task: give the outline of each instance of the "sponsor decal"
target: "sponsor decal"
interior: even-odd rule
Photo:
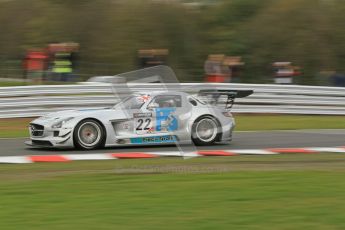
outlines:
[[[174,113],[176,109],[174,108],[157,108],[156,111],[156,130],[159,131],[165,132],[176,131],[178,128],[178,121],[174,114],[172,113]]]
[[[155,129],[154,131],[154,127],[150,127],[147,131],[147,133],[154,133]]]
[[[148,137],[135,138],[131,138],[131,143],[134,144],[138,144],[155,143],[173,143],[177,141],[177,140],[176,136],[170,135],[166,135],[162,136],[158,136]]]
[[[129,125],[130,124],[126,123],[121,124],[123,125],[123,129],[128,130],[129,129]]]
[[[138,100],[141,102],[145,102],[144,103],[148,101],[150,98],[150,96],[148,95],[143,95],[139,97],[138,96]]]
[[[148,113],[134,113],[133,116],[135,118],[141,118],[152,117],[152,113],[150,112],[146,112]]]
[[[145,118],[138,118],[134,119],[134,124],[135,130],[137,134],[142,134],[153,133],[155,131],[154,127],[155,123],[153,119],[151,117],[147,117]]]

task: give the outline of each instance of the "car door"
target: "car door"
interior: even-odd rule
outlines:
[[[191,105],[187,103],[185,95],[173,94],[164,94],[155,96],[152,99],[147,105],[142,108],[141,113],[133,114],[134,124],[134,130],[137,135],[145,137],[146,136],[173,135],[186,129],[189,119],[191,115]]]

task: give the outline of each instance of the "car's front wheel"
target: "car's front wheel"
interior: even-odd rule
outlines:
[[[217,139],[218,138],[219,130],[218,122],[212,117],[207,116],[199,118],[195,121],[192,127],[192,139],[195,145],[210,145],[214,143]]]
[[[74,135],[73,133],[75,147],[81,149],[96,149],[104,146],[105,140],[105,133],[104,129],[100,123],[99,122],[92,119],[85,119],[78,124],[74,130]]]

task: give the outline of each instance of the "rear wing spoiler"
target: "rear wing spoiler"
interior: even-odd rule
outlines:
[[[228,109],[232,108],[233,104],[234,104],[235,98],[243,98],[248,96],[254,93],[254,91],[252,90],[234,90],[214,89],[206,89],[204,90],[200,90],[198,94],[198,96],[203,97],[211,97],[211,99],[210,103],[215,105],[219,104],[220,100],[223,97],[221,96],[225,97],[225,108]]]

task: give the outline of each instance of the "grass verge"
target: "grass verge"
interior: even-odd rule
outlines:
[[[236,130],[242,131],[261,130],[286,130],[309,129],[345,129],[345,116],[334,116],[312,115],[236,115],[235,113],[235,117],[237,124]]]
[[[235,115],[236,123],[237,123],[236,130],[239,131],[267,130],[285,130],[308,129],[345,129],[345,116],[328,116],[294,115],[248,115],[241,114]],[[9,119],[0,119],[0,138],[11,137],[28,137],[28,131],[27,127],[32,118],[13,118]]]
[[[27,136],[29,135],[28,126],[29,122],[33,120],[33,118],[11,118],[7,119],[0,119],[0,138],[28,137]]]
[[[292,155],[273,156],[248,156],[201,158],[186,160],[171,158],[138,160],[100,161],[22,165],[3,165],[0,169],[0,194],[1,198],[0,229],[180,229],[314,229],[344,229],[345,198],[343,178],[345,170],[345,160],[342,154]]]

